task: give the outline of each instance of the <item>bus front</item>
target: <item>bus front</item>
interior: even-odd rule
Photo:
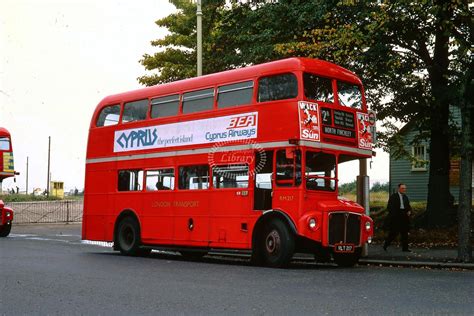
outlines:
[[[315,252],[318,259],[326,259],[332,256],[338,265],[347,266],[355,265],[361,255],[364,244],[371,242],[373,234],[373,221],[365,212],[364,208],[355,202],[338,196],[338,179],[344,176],[339,170],[340,165],[349,162],[372,157],[372,149],[375,133],[375,113],[367,110],[362,83],[354,74],[340,67],[334,66],[331,77],[326,71],[323,75],[320,67],[312,69],[307,67],[302,74],[303,95],[298,102],[299,138],[288,141],[294,145],[293,149],[298,158],[293,160],[293,176],[303,192],[299,202],[298,214],[293,216],[298,219],[299,250]],[[276,178],[281,178],[277,161]],[[278,201],[286,198],[276,193]]]

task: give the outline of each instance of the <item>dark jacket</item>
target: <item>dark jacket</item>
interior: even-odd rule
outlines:
[[[401,209],[400,208],[401,204],[400,202],[399,193],[397,192],[390,196],[388,202],[387,209],[391,215],[403,214],[404,213],[406,214],[407,212],[412,210],[408,197],[404,194],[402,194],[403,197],[404,207],[403,213]]]

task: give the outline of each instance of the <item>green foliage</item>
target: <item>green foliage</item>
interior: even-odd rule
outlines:
[[[48,201],[61,200],[60,198],[54,197],[53,196],[49,197],[43,195],[39,196],[30,195],[22,194],[11,194],[7,195],[0,195],[0,200],[2,200],[6,203],[13,202],[21,202],[42,201]]]
[[[343,184],[339,186],[339,194],[341,195],[345,195],[349,193],[356,194],[357,190],[357,185],[356,181],[354,181],[352,182]]]
[[[384,183],[377,182],[373,184],[370,190],[372,192],[389,192],[389,184],[388,182]]]
[[[177,8],[177,12],[155,22],[157,26],[166,28],[170,33],[163,38],[151,41],[151,45],[158,48],[158,52],[153,55],[144,54],[140,62],[148,71],[154,71],[153,73],[142,76],[138,78],[139,83],[149,86],[179,80],[196,76],[196,5],[188,0],[169,0]],[[220,60],[214,60],[210,61],[209,55],[213,53],[212,49],[215,33],[218,32],[216,25],[220,19],[220,15],[225,1],[215,0],[203,1],[203,59],[208,62],[203,63],[203,74],[216,72],[224,69]]]
[[[472,17],[467,0],[411,0],[381,1],[315,0],[311,1],[295,0],[268,1],[264,0],[237,1],[203,0],[204,45],[203,50],[204,74],[292,56],[302,56],[323,59],[334,62],[355,72],[364,82],[369,106],[377,112],[378,118],[391,128],[379,137],[379,145],[388,150],[393,147],[402,156],[410,156],[409,152],[402,148],[403,142],[398,138],[392,138],[398,131],[393,122],[407,123],[412,121],[420,131],[429,131],[419,137],[430,136],[430,181],[428,199],[429,208],[440,214],[448,210],[450,141],[456,140],[449,122],[449,105],[462,103],[470,94],[462,92],[468,90],[472,81],[465,70],[473,68],[472,53]],[[149,85],[195,76],[195,5],[186,0],[170,0],[179,11],[158,21],[156,25],[168,28],[170,32],[166,37],[152,42],[160,50],[153,56],[145,55],[141,61],[147,70],[156,70],[157,73],[138,78],[141,83]],[[438,217],[435,222],[443,222],[444,218]]]

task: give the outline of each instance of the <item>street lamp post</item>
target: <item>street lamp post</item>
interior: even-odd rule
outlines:
[[[196,14],[197,18],[197,76],[201,76],[202,74],[202,15],[201,4],[201,0],[196,0],[197,8]]]

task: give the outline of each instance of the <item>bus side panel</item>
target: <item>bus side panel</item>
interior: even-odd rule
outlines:
[[[85,197],[84,198],[83,225],[83,234],[82,238],[86,240],[112,241],[113,230],[114,206],[114,198],[112,193],[115,176],[115,172],[109,168],[104,168],[104,165],[92,165],[86,165]]]
[[[168,245],[173,243],[174,225],[174,207],[175,193],[172,189],[168,191],[151,191],[143,193],[143,210],[141,218],[141,230],[142,242],[150,244],[166,244]]]
[[[209,243],[209,208],[210,190],[184,190],[176,192],[176,199],[174,205],[175,216],[174,233],[174,240],[176,245],[203,246],[207,247]]]
[[[211,247],[240,248],[249,249],[251,231],[249,231],[250,224],[248,220],[251,211],[253,199],[252,192],[247,188],[236,189],[216,189],[212,190],[211,204],[210,235]]]

